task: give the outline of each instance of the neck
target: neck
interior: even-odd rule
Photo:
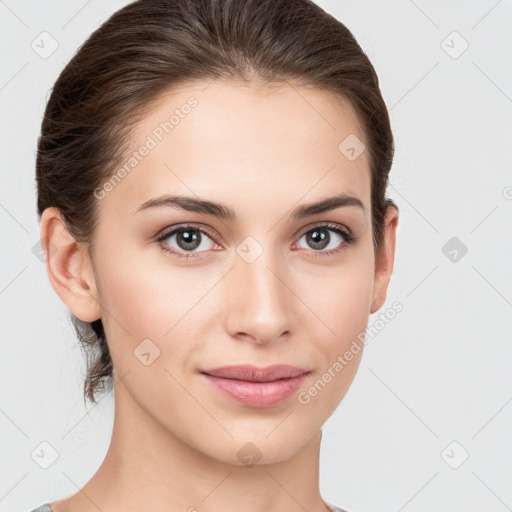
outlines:
[[[55,512],[84,512],[101,510],[103,512],[152,510],[152,512],[168,512],[181,511],[200,512],[210,510],[258,512],[276,512],[284,510],[288,512],[325,512],[329,509],[322,499],[319,490],[319,459],[321,435],[321,429],[298,451],[290,459],[272,464],[235,465],[214,459],[198,451],[171,433],[139,406],[121,382],[115,386],[115,416],[111,442],[104,460],[97,472],[77,494],[52,506]]]

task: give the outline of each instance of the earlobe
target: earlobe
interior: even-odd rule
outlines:
[[[40,234],[42,247],[46,254],[46,267],[51,284],[58,295],[76,317],[85,322],[91,322],[101,317],[101,312],[98,300],[96,283],[91,261],[87,251],[86,244],[77,242],[67,229],[64,221],[58,209],[52,207],[44,210],[41,217],[40,226]]]
[[[396,233],[399,217],[399,210],[391,204],[388,208],[384,227],[382,243],[376,263],[375,268],[374,285],[373,298],[370,313],[372,314],[379,310],[386,300],[387,290],[391,277],[393,269],[395,256]]]

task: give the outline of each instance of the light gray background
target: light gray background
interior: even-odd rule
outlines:
[[[512,508],[512,286],[511,257],[512,183],[511,162],[512,130],[512,1],[355,1],[317,1],[350,28],[376,67],[396,137],[396,153],[389,192],[401,208],[395,269],[384,310],[399,300],[405,309],[374,338],[370,338],[352,388],[324,428],[321,461],[321,489],[324,499],[355,512],[388,511],[504,511]],[[0,1],[1,51],[0,101],[1,105],[1,163],[0,220],[2,231],[2,262],[0,266],[1,358],[1,438],[0,509],[6,512],[27,511],[45,501],[69,495],[85,484],[102,462],[110,440],[114,402],[108,397],[86,412],[81,396],[84,365],[65,307],[49,284],[44,265],[31,251],[39,239],[34,176],[35,150],[47,94],[64,65],[100,22],[128,2],[108,0],[38,2],[34,1]],[[59,459],[47,469],[42,469],[30,455],[45,440],[58,450]],[[31,48],[32,42],[40,43],[43,30],[59,43],[56,51],[44,59]],[[455,236],[457,257],[442,249]],[[470,456],[456,469],[450,468],[460,463],[466,451]],[[370,326],[378,319],[378,313],[370,317]],[[461,243],[468,249],[462,256]]]

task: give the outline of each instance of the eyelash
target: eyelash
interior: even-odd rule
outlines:
[[[306,234],[320,228],[327,228],[335,232],[343,238],[344,240],[343,244],[338,248],[327,251],[316,251],[312,249],[311,251],[315,253],[315,257],[322,257],[331,255],[339,252],[356,241],[357,237],[348,231],[340,227],[339,225],[328,222],[315,225],[300,233],[298,240],[299,240]],[[189,229],[198,231],[209,236],[215,243],[215,235],[209,230],[202,226],[191,224],[184,224],[167,231],[166,231],[161,235],[156,240],[164,251],[180,258],[190,259],[200,257],[190,253],[183,253],[170,248],[168,245],[163,243],[165,239],[166,239],[180,231]]]

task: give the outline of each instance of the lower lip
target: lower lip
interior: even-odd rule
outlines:
[[[252,382],[211,376],[206,374],[202,374],[213,386],[221,392],[239,403],[253,407],[268,407],[276,405],[285,400],[296,392],[300,387],[307,374],[306,373],[296,377],[266,382]]]

